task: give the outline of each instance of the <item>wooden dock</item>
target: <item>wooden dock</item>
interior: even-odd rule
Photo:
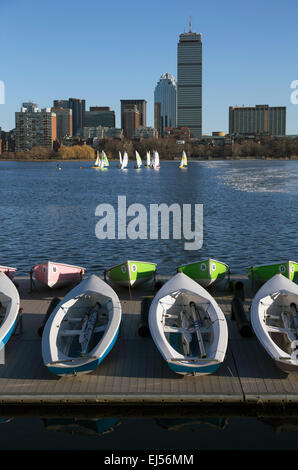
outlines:
[[[259,344],[255,336],[244,337],[240,335],[236,321],[231,320],[231,307],[232,295],[226,282],[214,291],[210,291],[221,307],[226,317],[229,331],[229,339],[226,359],[215,374],[199,377],[177,375],[169,369],[156,347],[151,337],[141,337],[138,332],[142,299],[155,296],[152,288],[131,290],[131,298],[128,290],[123,288],[115,289],[122,303],[123,317],[120,333],[114,348],[94,372],[83,376],[59,377],[52,375],[43,364],[41,352],[41,339],[37,332],[51,301],[55,297],[62,298],[67,291],[62,289],[54,291],[44,287],[30,292],[30,278],[21,277],[15,279],[19,289],[23,311],[20,322],[5,348],[5,363],[0,366],[0,402],[1,406],[22,405],[71,405],[104,404],[112,406],[125,405],[149,405],[153,406],[168,405],[187,405],[196,406],[200,404],[223,407],[228,405],[253,406],[298,404],[298,375],[284,373],[278,369]],[[245,308],[248,316],[252,293],[247,280],[242,278],[245,283]]]

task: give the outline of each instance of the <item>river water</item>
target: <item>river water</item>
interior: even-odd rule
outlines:
[[[157,262],[159,274],[172,274],[178,265],[209,256],[227,263],[233,273],[245,273],[246,268],[254,264],[283,259],[295,259],[297,246],[298,161],[242,161],[190,162],[188,170],[179,170],[177,162],[162,162],[159,171],[147,169],[135,170],[131,161],[128,171],[121,171],[113,161],[107,171],[94,170],[91,163],[82,162],[63,162],[61,171],[56,171],[56,163],[34,162],[0,162],[0,186],[1,208],[0,221],[2,229],[0,236],[1,264],[16,266],[19,274],[28,274],[33,265],[49,259],[86,267],[88,273],[102,274],[103,270],[126,258]],[[97,224],[101,218],[94,213],[100,204],[110,204],[118,215],[118,196],[125,196],[127,208],[134,203],[142,204],[147,212],[151,204],[178,204],[183,211],[183,204],[199,205],[203,208],[202,246],[200,250],[185,250],[185,239],[181,229],[181,239],[173,239],[170,222],[170,239],[150,239],[149,219],[147,225],[148,239],[118,239],[115,231],[116,238],[100,240],[96,235]],[[128,223],[134,217],[127,217]],[[196,221],[193,213],[192,222]]]
[[[107,171],[93,170],[91,162],[61,162],[62,171],[57,171],[55,162],[0,162],[0,195],[1,201],[0,264],[18,267],[18,275],[27,275],[33,265],[48,259],[84,266],[87,274],[102,274],[104,269],[128,258],[156,262],[160,274],[174,274],[176,266],[209,256],[228,263],[232,273],[245,274],[247,266],[285,259],[298,260],[297,214],[298,200],[298,161],[214,161],[190,162],[188,169],[180,171],[178,162],[162,162],[158,171],[143,168],[137,171],[130,162],[128,171],[121,171],[113,161]],[[77,418],[3,417],[0,427],[0,449],[265,449],[297,449],[298,436],[295,419],[240,417],[205,417],[190,419],[176,418],[114,418],[101,420]],[[109,204],[118,212],[118,196],[126,196],[127,207],[134,203],[142,204],[148,211],[151,204],[190,204],[192,209],[196,204],[203,208],[202,247],[198,250],[184,250],[185,239],[173,239],[171,231],[168,239],[116,239],[99,239],[95,234],[99,219],[95,209],[101,204]]]

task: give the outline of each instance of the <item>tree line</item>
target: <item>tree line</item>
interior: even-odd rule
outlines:
[[[265,138],[250,140],[240,139],[221,141],[212,140],[195,142],[189,141],[182,144],[177,144],[175,140],[170,138],[158,139],[144,139],[139,141],[107,139],[100,141],[98,148],[99,153],[104,150],[109,159],[119,159],[119,152],[127,151],[129,158],[135,158],[135,151],[137,151],[143,159],[148,151],[158,150],[161,159],[177,159],[181,157],[183,149],[186,151],[188,158],[207,159],[243,158],[247,157],[256,158],[298,158],[298,138],[283,137],[285,138],[263,137]],[[2,158],[18,159],[23,160],[94,160],[96,151],[91,145],[85,144],[79,145],[54,147],[54,150],[50,150],[43,147],[35,147],[26,152],[11,152],[2,154]]]

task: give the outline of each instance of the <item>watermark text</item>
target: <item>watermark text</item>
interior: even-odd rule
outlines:
[[[185,239],[184,250],[197,250],[201,248],[203,244],[203,204],[181,204],[175,203],[168,205],[164,203],[158,204],[149,204],[149,208],[142,204],[136,203],[127,206],[126,196],[118,196],[117,206],[116,211],[112,204],[106,203],[99,204],[96,208],[95,212],[95,216],[100,218],[95,227],[95,234],[98,239],[126,239],[128,238],[133,240],[140,239],[144,240],[148,239],[157,240],[157,239],[168,240],[171,238],[175,240]]]

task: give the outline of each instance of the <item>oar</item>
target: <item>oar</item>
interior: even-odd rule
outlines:
[[[194,323],[194,327],[196,331],[198,341],[200,350],[201,352],[201,357],[204,358],[206,357],[206,353],[202,337],[201,332],[199,327],[199,323],[195,306],[196,305],[192,302],[190,302],[190,308]]]

